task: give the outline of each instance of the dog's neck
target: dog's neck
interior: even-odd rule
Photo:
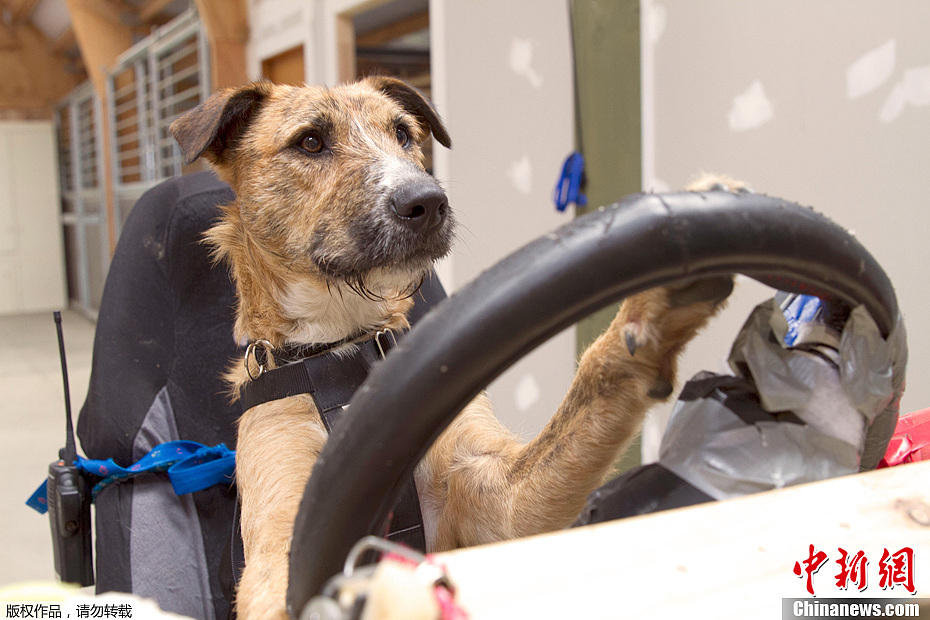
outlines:
[[[252,240],[240,227],[236,217],[226,217],[207,233],[207,241],[214,247],[217,258],[225,260],[229,266],[237,291],[235,334],[238,343],[265,339],[274,346],[328,344],[384,329],[399,331],[409,327],[406,315],[414,302],[402,292],[410,287],[412,276],[395,278],[394,286],[388,285],[378,292],[383,299],[362,296],[343,282],[326,280],[318,276],[295,273],[284,259],[266,250]]]
[[[284,285],[279,302],[282,314],[290,327],[285,337],[287,344],[331,343],[383,329],[399,331],[410,327],[405,316],[412,305],[411,299],[399,299],[400,294],[395,293],[382,300],[365,298],[342,283],[325,285],[312,281],[296,281]]]

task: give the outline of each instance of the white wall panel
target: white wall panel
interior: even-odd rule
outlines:
[[[0,232],[0,264],[0,314],[22,313],[63,308],[66,303],[62,241],[60,227],[57,160],[52,122],[0,122]]]

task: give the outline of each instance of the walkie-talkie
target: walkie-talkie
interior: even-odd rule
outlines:
[[[90,509],[91,495],[88,483],[75,464],[77,453],[73,427],[68,376],[60,312],[55,311],[54,315],[57,331],[63,378],[66,419],[66,445],[59,452],[59,460],[50,464],[47,485],[47,498],[52,538],[55,570],[61,581],[86,586],[94,585],[94,580]]]

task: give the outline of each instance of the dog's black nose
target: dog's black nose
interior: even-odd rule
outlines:
[[[416,232],[427,232],[439,226],[447,216],[448,208],[448,200],[442,189],[437,184],[426,182],[406,184],[395,191],[390,200],[391,207],[395,215],[407,226]]]

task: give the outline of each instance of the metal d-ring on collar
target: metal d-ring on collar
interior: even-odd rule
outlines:
[[[249,378],[254,381],[264,374],[266,370],[265,366],[258,358],[256,346],[261,346],[265,352],[265,360],[269,359],[273,352],[273,345],[267,340],[262,339],[253,341],[248,344],[244,358],[244,365]],[[249,362],[250,356],[258,366],[258,375],[253,375]]]
[[[394,332],[389,329],[383,329],[376,332],[374,338],[380,357],[382,360],[386,358],[386,352],[385,347],[389,350],[397,346],[397,341]],[[381,339],[390,336],[390,343],[388,343],[386,339],[384,346]]]
[[[247,374],[252,381],[256,380],[269,370],[266,366],[267,360],[275,358],[275,350],[270,341],[263,339],[248,342],[244,358],[244,364]],[[384,359],[389,351],[397,346],[397,340],[393,331],[386,328],[375,332],[373,337],[380,359]],[[351,342],[356,339],[351,337],[338,342],[323,346],[314,345],[296,349],[294,361],[330,351],[340,345]],[[250,361],[251,359],[258,368],[257,374],[253,373]],[[260,355],[259,346],[264,354]]]

